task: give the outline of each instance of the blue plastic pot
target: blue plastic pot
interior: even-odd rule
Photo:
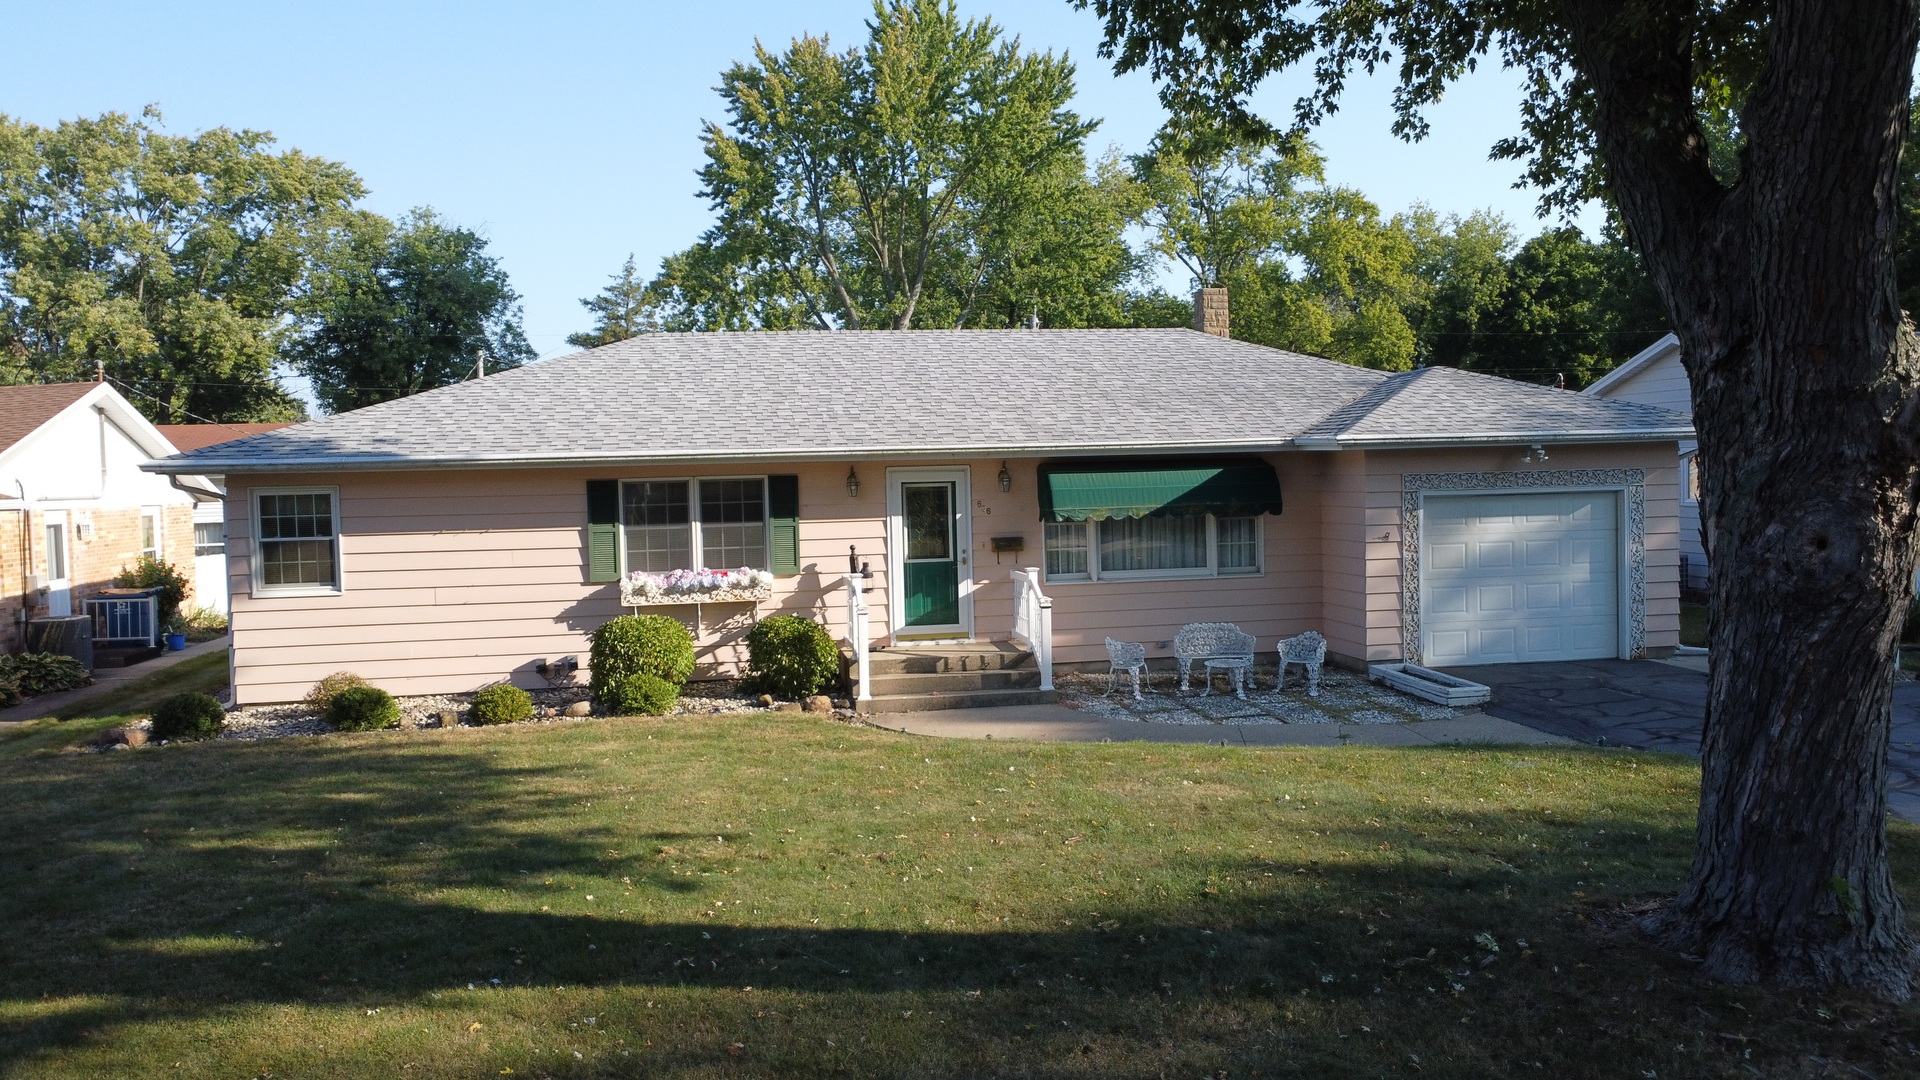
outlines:
[[[165,637],[167,648],[172,651],[180,651],[186,648],[187,643],[185,634],[167,634]]]

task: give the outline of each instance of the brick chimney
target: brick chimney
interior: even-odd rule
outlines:
[[[1196,291],[1193,297],[1194,319],[1193,328],[1198,331],[1223,337],[1230,337],[1229,324],[1229,294],[1227,288],[1203,288]]]

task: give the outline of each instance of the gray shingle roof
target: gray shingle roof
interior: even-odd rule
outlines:
[[[749,460],[809,460],[872,457],[1158,452],[1193,449],[1279,449],[1390,380],[1383,373],[1180,329],[1127,330],[828,332],[651,334],[488,377],[181,455],[157,466],[158,471],[209,472],[270,469]],[[1478,377],[1493,409],[1520,384]],[[1525,412],[1534,398],[1512,399]],[[1539,390],[1557,400],[1577,395]]]
[[[1384,447],[1430,444],[1434,442],[1599,441],[1692,437],[1690,417],[1647,405],[1588,396],[1448,367],[1431,367],[1392,375],[1298,436],[1301,446]]]

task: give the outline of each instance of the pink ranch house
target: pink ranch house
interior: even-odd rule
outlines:
[[[1678,413],[1439,367],[1389,374],[1231,340],[1207,329],[652,334],[469,382],[175,456],[146,466],[156,473],[224,476],[235,698],[241,705],[297,700],[324,674],[348,669],[399,695],[464,692],[501,680],[538,688],[586,663],[588,633],[622,612],[647,611],[679,618],[694,632],[705,677],[737,672],[753,620],[781,612],[817,618],[842,641],[866,709],[882,711],[1044,699],[1055,665],[1106,665],[1105,638],[1144,643],[1156,659],[1189,621],[1233,621],[1271,652],[1279,638],[1319,629],[1335,664],[1413,661],[1430,666],[1667,655],[1678,642],[1678,443],[1693,431]],[[968,673],[932,686],[915,673]]]

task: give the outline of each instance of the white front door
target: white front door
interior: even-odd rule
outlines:
[[[1421,512],[1422,660],[1428,666],[1463,665],[1618,657],[1620,653],[1620,570],[1618,493],[1610,491],[1426,495]]]
[[[44,557],[48,582],[48,607],[50,616],[63,617],[72,615],[72,601],[68,517],[66,511],[49,511],[44,513]]]
[[[970,637],[972,631],[970,493],[966,467],[888,469],[889,529],[888,595],[891,627],[895,639],[945,639]]]

